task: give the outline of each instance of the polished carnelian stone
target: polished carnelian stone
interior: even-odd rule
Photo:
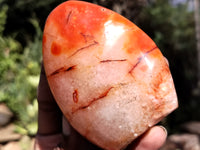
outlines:
[[[52,92],[56,100],[64,115],[75,129],[81,134],[89,140],[100,147],[107,150],[120,150],[124,148],[135,139],[161,120],[171,112],[178,107],[177,98],[172,77],[169,69],[168,64],[159,49],[149,36],[146,35],[143,31],[130,21],[118,14],[112,11],[97,5],[80,1],[67,1],[55,8],[50,14],[47,19],[44,31],[43,40],[43,57],[46,74]]]

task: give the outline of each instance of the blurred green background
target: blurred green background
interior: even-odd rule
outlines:
[[[37,128],[37,87],[39,80],[40,68],[42,57],[41,53],[42,49],[42,31],[44,27],[45,21],[49,13],[59,4],[65,1],[59,0],[50,0],[46,1],[38,0],[0,0],[0,103],[5,103],[15,115],[13,120],[16,125],[16,130],[18,133],[33,136],[36,134]],[[89,1],[104,6],[120,13],[135,23],[149,35],[156,43],[169,62],[171,71],[174,79],[179,101],[179,108],[165,119],[161,122],[168,128],[169,133],[175,133],[180,131],[179,126],[184,123],[190,121],[196,121],[200,120],[200,96],[198,84],[198,71],[197,67],[198,61],[198,54],[196,44],[195,20],[194,13],[193,0],[108,0],[91,0]]]

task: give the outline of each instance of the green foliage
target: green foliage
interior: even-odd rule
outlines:
[[[24,129],[26,134],[35,134],[37,127],[37,108],[36,91],[39,80],[40,65],[42,44],[41,45],[42,33],[37,20],[33,18],[29,20],[34,27],[36,31],[36,33],[34,37],[34,41],[27,41],[27,46],[23,49],[22,45],[11,36],[0,36],[0,73],[1,71],[0,78],[0,102],[6,103],[10,109],[14,112],[17,122],[15,123],[19,124],[19,127]],[[0,22],[2,22],[0,25],[0,29],[4,29],[4,27],[6,20],[6,12],[9,8],[6,6],[4,6],[0,13]]]
[[[0,34],[1,36],[4,29],[4,26],[6,22],[6,16],[7,18],[6,14],[8,9],[8,6],[7,5],[3,5],[2,9],[0,6],[1,11],[0,9]]]

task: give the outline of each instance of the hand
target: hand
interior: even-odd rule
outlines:
[[[88,141],[75,131],[62,116],[62,113],[57,105],[49,88],[44,69],[44,67],[42,66],[40,78],[40,82],[38,88],[38,102],[39,106],[38,125],[38,131],[35,143],[34,150],[101,150],[99,148]],[[167,135],[166,131],[163,127],[159,126],[155,126],[150,129],[144,134],[133,142],[133,143],[128,146],[126,150],[158,150],[164,143],[166,139]]]

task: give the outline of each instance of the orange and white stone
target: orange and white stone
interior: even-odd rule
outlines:
[[[85,2],[77,1],[67,1],[55,8],[50,14],[46,22],[43,38],[43,59],[48,81],[52,92],[56,100],[64,115],[75,129],[81,134],[89,140],[100,147],[107,150],[120,150],[124,148],[136,138],[143,133],[150,127],[157,123],[175,109],[178,107],[177,98],[171,74],[167,62],[154,42],[139,28],[127,19],[112,11],[97,5]]]

